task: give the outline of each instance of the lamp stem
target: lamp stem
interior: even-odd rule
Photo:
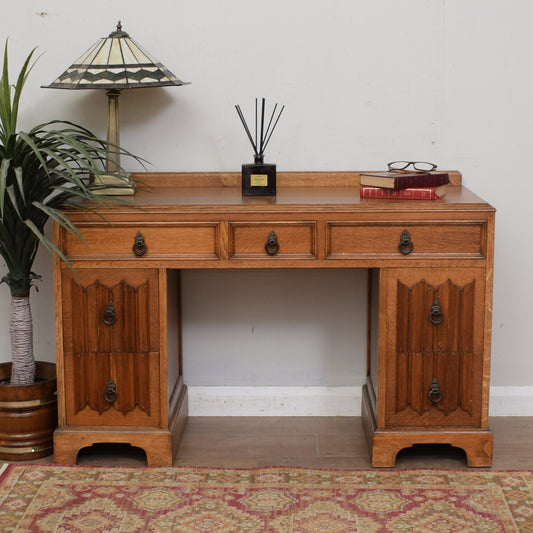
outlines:
[[[112,144],[107,146],[107,152],[106,171],[109,173],[118,173],[120,170],[120,154],[117,147],[120,145],[119,130],[119,113],[118,98],[120,94],[120,90],[115,89],[111,89],[106,92],[108,99],[108,111],[107,134],[107,141]]]

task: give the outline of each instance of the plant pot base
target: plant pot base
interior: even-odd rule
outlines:
[[[21,386],[0,384],[0,459],[7,461],[23,461],[36,459],[53,454],[53,433],[57,425],[56,371],[53,363],[37,362],[36,374],[41,380],[31,385]],[[11,363],[2,363],[0,367],[0,380],[9,377],[11,373]]]

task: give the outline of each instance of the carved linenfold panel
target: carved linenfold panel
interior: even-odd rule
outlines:
[[[130,352],[135,353],[146,353],[150,351],[150,327],[149,308],[150,290],[148,281],[137,287],[130,286],[123,281],[110,287],[97,280],[85,287],[79,285],[72,279],[71,287],[73,318],[73,325],[72,332],[74,353]],[[115,317],[115,321],[106,321],[103,316],[110,307],[111,302]]]
[[[135,419],[142,417],[147,418],[156,416],[151,384],[157,377],[158,353],[151,349],[155,335],[153,329],[157,323],[150,319],[150,311],[157,302],[157,287],[151,278],[145,276],[133,281],[134,274],[128,272],[121,281],[116,275],[112,283],[104,283],[92,276],[84,283],[87,278],[80,275],[78,281],[71,279],[68,304],[71,314],[72,326],[70,340],[72,349],[71,356],[67,360],[72,366],[73,385],[71,414],[75,416],[80,413],[93,416],[116,416],[117,423],[127,423],[133,411]],[[109,394],[109,382],[114,383],[114,395]]]
[[[103,353],[94,353],[90,354],[75,354],[74,359],[74,374],[76,381],[74,385],[74,412],[77,413],[88,408],[101,414],[110,410],[115,410],[125,415],[137,408],[149,416],[151,412],[150,399],[150,363],[149,354]],[[110,403],[106,398],[106,392],[110,378],[116,383],[116,400]]]
[[[397,367],[396,414],[409,408],[421,415],[432,409],[437,409],[446,414],[454,412],[459,409],[471,415],[473,406],[473,365],[474,354],[470,353],[446,352],[434,353],[410,353],[397,353]],[[427,393],[434,378],[438,380],[442,394],[442,399],[437,403],[432,403]]]
[[[150,415],[150,382],[149,378],[150,374],[150,365],[149,354],[121,354],[111,354],[111,363],[114,375],[116,376],[118,397],[114,405],[116,409],[125,414],[137,408]]]
[[[96,411],[101,414],[112,406],[104,400],[104,395],[110,375],[110,365],[109,354],[77,354],[73,357],[74,379],[73,387],[74,395],[74,412],[76,413],[88,407]]]
[[[474,332],[475,280],[459,287],[449,279],[444,283],[435,287],[423,280],[410,287],[398,280],[397,291],[396,372],[396,383],[395,412],[400,413],[408,409],[421,415],[433,409],[439,410],[446,415],[460,410],[472,416],[473,405],[474,369]],[[439,304],[442,320],[439,324],[431,320],[431,311],[435,301]],[[437,402],[431,401],[430,386],[437,381],[442,398]]]
[[[400,352],[433,352],[437,351],[460,352],[469,352],[473,351],[475,289],[475,284],[474,280],[462,287],[456,285],[449,279],[443,284],[435,287],[422,280],[410,288],[398,280],[397,330],[396,349]],[[433,324],[429,318],[433,301],[438,301],[444,318],[441,324]]]

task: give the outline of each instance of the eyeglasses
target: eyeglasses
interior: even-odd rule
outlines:
[[[394,161],[387,164],[389,170],[404,170],[411,166],[416,170],[421,171],[432,171],[436,169],[437,165],[429,162],[417,161]]]

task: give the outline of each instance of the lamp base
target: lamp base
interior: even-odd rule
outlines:
[[[130,174],[124,174],[120,176],[108,174],[101,174],[92,176],[90,187],[92,193],[96,195],[117,196],[130,196],[135,194],[135,182],[130,178]]]

